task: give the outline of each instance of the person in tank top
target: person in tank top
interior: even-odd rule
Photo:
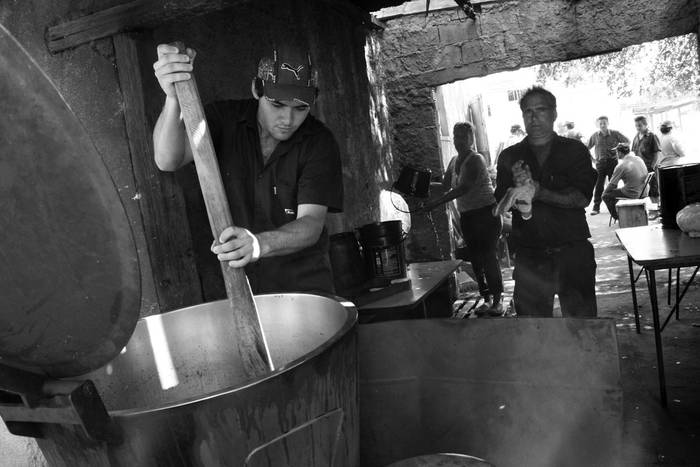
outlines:
[[[492,210],[496,204],[494,190],[484,157],[473,150],[474,142],[474,132],[472,124],[463,121],[453,126],[453,141],[458,154],[448,163],[442,183],[448,190],[445,194],[427,202],[421,210],[429,210],[455,199],[460,216],[460,225],[469,257],[484,303],[476,311],[477,316],[501,316],[503,312],[502,298],[503,286],[502,277],[497,252],[497,243],[502,227],[501,218],[492,216]]]

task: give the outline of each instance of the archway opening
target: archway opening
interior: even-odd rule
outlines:
[[[685,146],[688,162],[700,162],[700,143],[692,134],[700,124],[700,68],[698,64],[698,34],[693,33],[627,47],[616,52],[567,61],[550,63],[458,81],[436,87],[436,94],[442,159],[445,167],[455,152],[451,138],[452,128],[457,121],[471,121],[477,128],[477,148],[492,165],[503,147],[513,141],[510,130],[515,125],[523,126],[518,101],[523,92],[532,85],[544,86],[557,96],[558,118],[554,129],[562,134],[566,133],[565,122],[573,123],[574,135],[579,133],[584,144],[596,130],[596,117],[603,115],[609,116],[611,126],[632,139],[635,133],[634,116],[646,115],[651,130],[658,133],[660,124],[669,120],[673,122],[676,135]]]

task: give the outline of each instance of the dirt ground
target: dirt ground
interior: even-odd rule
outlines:
[[[668,401],[668,408],[664,409],[660,404],[659,388],[652,320],[647,284],[643,275],[637,284],[637,290],[642,334],[635,333],[634,316],[626,255],[614,233],[618,226],[608,227],[609,215],[603,206],[600,215],[588,216],[598,266],[596,281],[599,316],[615,318],[618,335],[620,364],[624,403],[624,443],[622,447],[624,466],[700,466],[700,354],[700,278],[695,278],[682,302],[679,320],[672,319],[662,334]],[[671,308],[667,303],[667,273],[660,270],[657,274],[658,295],[660,314],[664,320]],[[512,269],[504,266],[505,304],[510,300],[513,288]],[[681,291],[692,274],[693,268],[681,269]]]
[[[634,318],[626,257],[614,233],[616,227],[608,227],[609,214],[602,210],[600,215],[589,217],[598,266],[597,279],[599,316],[616,318],[617,322],[620,362],[624,400],[624,457],[627,466],[652,465],[700,466],[700,360],[697,353],[700,348],[700,281],[695,278],[681,304],[680,320],[672,319],[662,334],[669,409],[662,408],[659,402],[659,389],[651,310],[647,285],[643,276],[637,284],[642,334],[635,333]],[[657,281],[660,314],[664,320],[671,308],[668,304],[667,273],[657,272]],[[681,291],[692,274],[693,268],[681,269]]]

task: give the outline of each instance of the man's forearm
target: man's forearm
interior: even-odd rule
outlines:
[[[447,202],[455,199],[465,194],[470,189],[463,187],[458,187],[453,189],[438,197],[433,200],[429,200],[422,209],[430,210],[438,206]]]
[[[260,243],[261,257],[267,257],[287,255],[301,250],[315,244],[318,240],[325,224],[318,218],[311,216],[303,216],[272,231],[261,232],[256,235]]]
[[[157,121],[153,133],[153,138],[155,162],[159,169],[166,171],[173,171],[182,166],[185,158],[185,147],[186,141],[184,129],[184,125],[181,118],[179,104],[176,98],[167,97],[165,104]]]
[[[540,186],[534,198],[535,201],[539,201],[544,203],[563,208],[584,208],[589,204],[589,200],[579,191],[573,188],[569,188],[554,191]]]

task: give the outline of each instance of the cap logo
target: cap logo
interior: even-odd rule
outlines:
[[[280,66],[280,70],[284,70],[293,73],[296,79],[297,80],[301,80],[300,75],[299,77],[299,72],[303,70],[303,65],[299,65],[298,67],[294,68],[290,65],[288,63],[284,63]]]

